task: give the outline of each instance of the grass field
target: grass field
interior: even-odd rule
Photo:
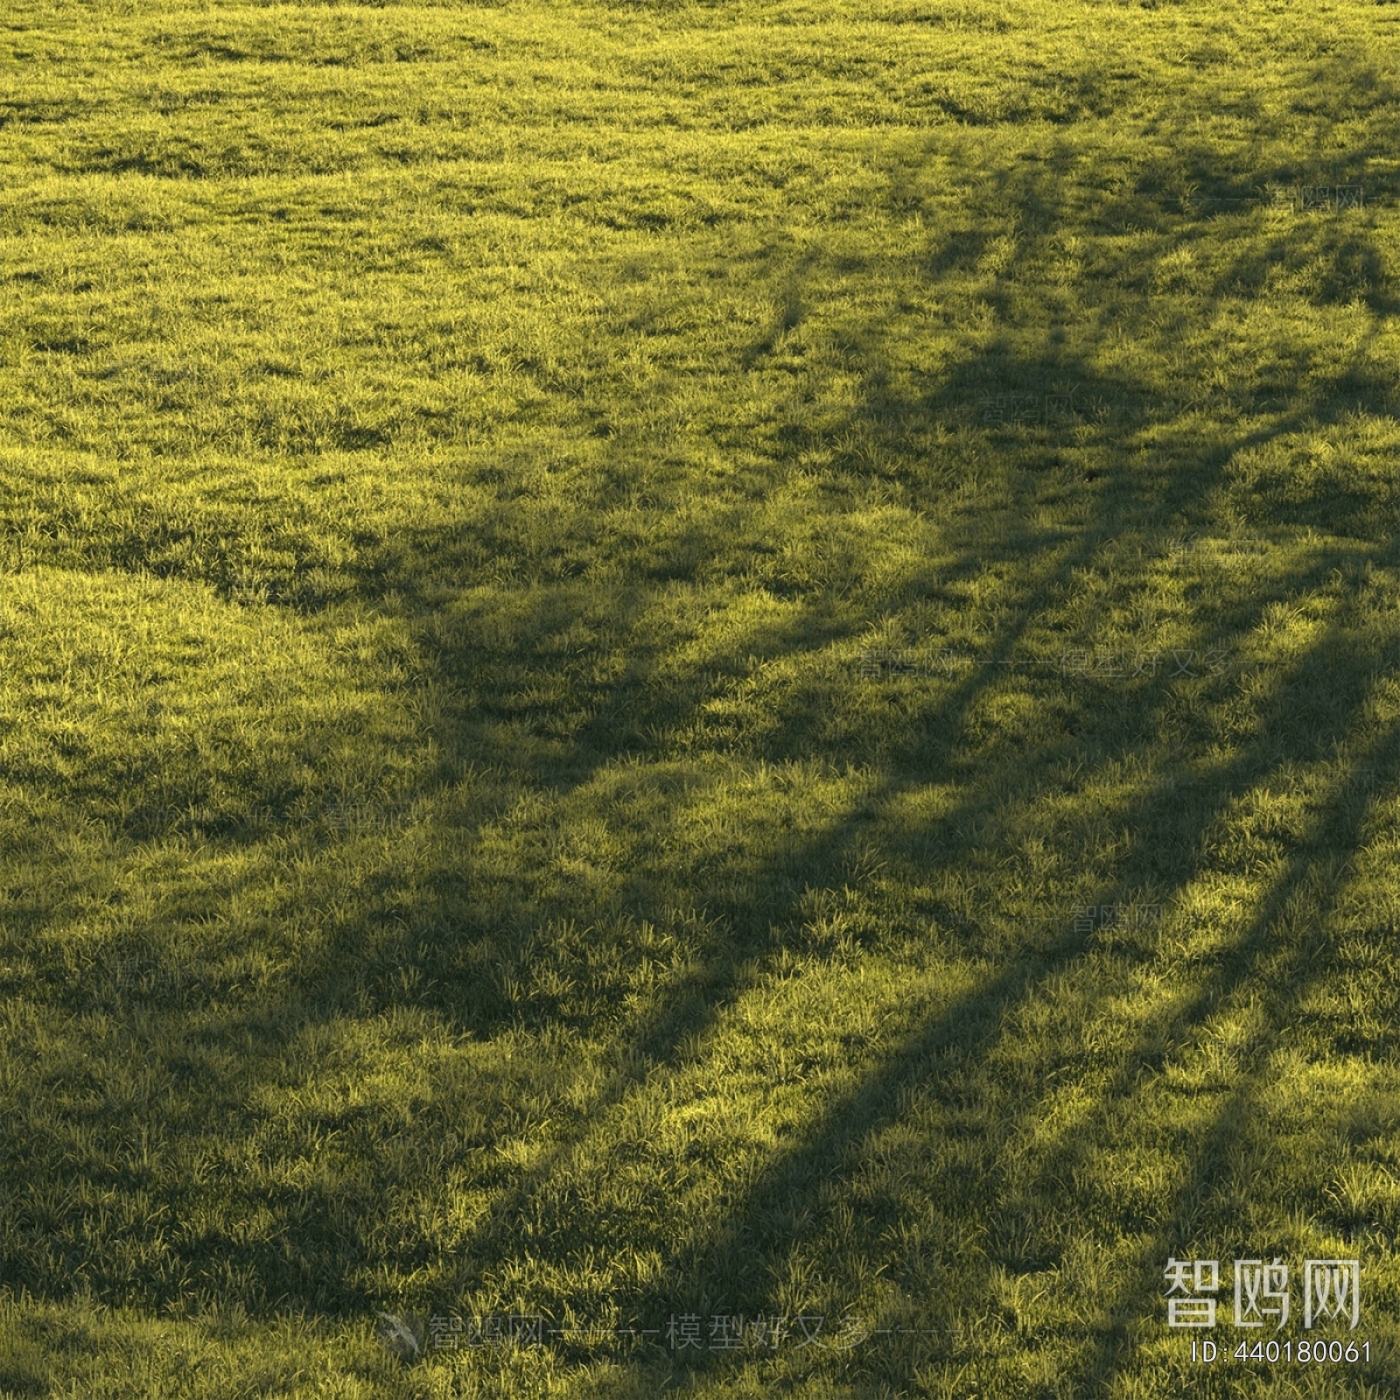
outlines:
[[[1400,542],[1400,4],[1002,0],[474,5],[8,0],[0,38],[0,1396],[548,1398],[552,1400],[1392,1396],[1400,1382]],[[1290,1266],[1287,1325],[1234,1326],[1236,1259]],[[1220,1261],[1215,1329],[1169,1327],[1169,1261]],[[1360,1315],[1305,1320],[1305,1260],[1359,1260]],[[1297,1359],[1317,1338],[1355,1346],[1357,1361]],[[1270,1339],[1291,1348],[1275,1365],[1233,1350]]]

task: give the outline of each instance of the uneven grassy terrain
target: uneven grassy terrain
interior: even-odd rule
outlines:
[[[1051,1398],[1391,1396],[1400,1382],[1400,870],[1400,5],[1009,0],[474,5],[8,0],[0,32],[0,1395],[122,1397]],[[1232,1325],[1232,1261],[1280,1258],[1293,1269],[1287,1327]],[[1361,1320],[1302,1326],[1305,1259],[1360,1260]],[[1221,1261],[1216,1329],[1167,1326],[1171,1259]],[[1364,1342],[1357,1363],[1234,1360],[1236,1343]],[[403,1358],[375,1334],[383,1313],[401,1319]]]

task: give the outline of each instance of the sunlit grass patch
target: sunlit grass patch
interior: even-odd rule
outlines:
[[[1378,1395],[1393,1381],[1395,1174],[1396,573],[1393,16],[1381,5],[1229,12],[1199,4],[258,5],[137,4],[12,6],[0,61],[0,1022],[0,1390],[19,1395],[751,1396]],[[1166,1319],[1167,1258],[1219,1260],[1224,1343],[1235,1259],[1361,1259],[1364,1365],[1199,1364]]]

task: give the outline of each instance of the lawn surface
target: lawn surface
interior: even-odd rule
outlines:
[[[130,1397],[946,1400],[1394,1395],[1400,1281],[1400,5],[989,0],[677,4],[245,4],[9,0],[0,37],[0,1395]],[[1236,1259],[1290,1267],[1287,1325],[1234,1326]],[[1168,1327],[1169,1260],[1220,1261],[1216,1328]],[[1304,1322],[1305,1260],[1359,1260],[1360,1318]],[[1355,1343],[1357,1362],[1234,1359],[1239,1342]]]

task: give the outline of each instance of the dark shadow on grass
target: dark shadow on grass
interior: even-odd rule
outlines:
[[[880,912],[870,850],[930,856],[941,875],[1012,857],[1005,835],[1071,760],[1169,762],[1162,719],[1181,704],[1197,727],[1177,752],[1200,760],[1212,735],[1179,688],[1131,687],[1086,726],[1079,691],[1054,679],[1059,649],[1093,637],[1049,634],[1039,619],[1070,606],[1085,575],[1110,570],[1117,540],[1155,547],[1183,523],[1211,524],[1202,508],[1239,452],[1277,440],[1330,408],[1327,389],[1193,457],[1190,476],[1171,458],[1140,474],[1114,454],[1162,409],[1151,385],[1055,338],[1056,324],[969,345],[947,371],[912,389],[894,358],[892,328],[876,319],[844,329],[862,385],[830,474],[847,502],[882,472],[920,509],[940,507],[961,466],[930,463],[930,443],[954,442],[974,460],[1007,467],[1004,502],[981,538],[961,538],[948,566],[910,586],[951,598],[1002,568],[1013,579],[983,632],[985,656],[969,675],[936,689],[891,691],[893,719],[867,733],[834,733],[826,724],[854,647],[877,626],[916,630],[928,617],[853,566],[844,584],[786,580],[724,529],[682,528],[648,559],[650,586],[570,580],[568,548],[544,555],[542,580],[453,617],[440,613],[433,594],[463,552],[511,549],[509,512],[451,535],[423,526],[361,580],[365,595],[397,601],[421,630],[435,681],[468,697],[443,715],[444,738],[506,776],[486,813],[446,780],[423,794],[461,838],[459,865],[435,869],[430,889],[405,878],[387,854],[366,881],[368,910],[303,957],[268,1010],[229,1013],[222,1028],[268,1065],[300,1032],[339,1018],[430,1011],[451,1034],[485,1040],[514,1028],[614,1035],[603,1082],[533,1164],[493,1183],[490,1208],[444,1261],[412,1228],[385,1224],[397,1184],[386,1164],[353,1183],[333,1179],[248,1203],[272,1210],[279,1229],[266,1239],[197,1238],[182,1246],[184,1276],[120,1280],[165,1303],[198,1271],[204,1287],[261,1288],[261,1301],[354,1316],[378,1307],[373,1271],[452,1267],[455,1289],[475,1296],[508,1280],[524,1233],[554,1241],[555,1260],[611,1239],[606,1222],[537,1198],[648,1076],[673,1074],[786,953],[811,954],[811,895],[852,893]],[[758,1177],[693,1243],[665,1247],[661,1281],[621,1301],[639,1316],[661,1317],[682,1307],[765,1310],[795,1250],[820,1238],[821,1220],[802,1222],[802,1202],[821,1182],[851,1183],[865,1142],[898,1122],[912,1094],[954,1099],[1007,1043],[1008,1027],[1058,978],[1079,976],[1100,943],[1062,919],[1047,936],[1014,942],[1015,958],[930,1015],[900,1047],[866,1067],[856,1088],[823,1105],[797,1147],[776,1152]],[[847,809],[767,851],[703,854],[666,888],[680,912],[657,909],[668,849],[684,849],[682,780],[654,811],[647,861],[603,896],[540,881],[533,847],[486,901],[472,863],[519,801],[547,804],[533,837],[546,844],[624,762],[676,767],[705,759],[716,767],[689,780],[700,790],[756,763],[846,765],[867,775]],[[750,676],[674,662],[682,643],[647,620],[669,580],[755,577],[762,591],[794,606],[761,632],[768,660],[830,658],[832,673],[808,669],[780,695],[769,731],[678,743]],[[1184,894],[1211,824],[1287,755],[1314,761],[1349,734],[1362,699],[1282,746],[1264,734],[1221,771],[1222,800],[1170,821],[1166,796],[1138,798],[1121,819],[1172,839],[1175,856],[1150,848],[1120,862],[1092,898],[1103,903],[1163,881]],[[1259,971],[1279,912],[1309,870],[1303,859],[1273,890],[1243,940],[1170,1020],[1122,1053],[1093,1107],[1101,1122],[1161,1060],[1157,1042],[1190,1037]],[[987,199],[1020,215],[1033,243],[1060,223],[1072,174],[1067,149],[1045,168],[992,181]],[[686,955],[682,973],[630,1022],[620,1004],[643,922],[662,922]],[[1063,732],[977,738],[983,710],[1027,653],[1046,668],[1023,688],[1038,716],[1063,720]],[[1069,397],[1099,407],[1150,396],[1152,404],[1113,420],[1071,409],[1064,424],[982,422],[982,394]],[[1209,1130],[1166,1224],[1138,1223],[1163,1258],[1190,1224],[1192,1193],[1249,1106],[1250,1085]],[[1145,1264],[1143,1277],[1116,1299],[1081,1378],[1096,1386],[1123,1364],[1124,1328],[1157,1305]],[[881,813],[906,790],[961,782],[965,789],[936,833],[893,831]],[[944,1186],[962,1192],[985,1228],[1010,1190],[990,1144]],[[69,1269],[114,1288],[119,1280],[74,1236],[47,1274],[15,1255],[4,1266],[36,1291],[59,1290]],[[973,228],[914,253],[932,277],[974,272],[993,239]],[[796,395],[767,470],[770,490],[833,434],[806,426]],[[607,940],[615,957],[581,1000],[527,987],[533,961],[582,978]],[[1225,621],[1192,630],[1195,646],[1243,645],[1273,598],[1241,601]],[[974,960],[1009,944],[979,920],[953,927],[955,908],[937,919],[954,952]],[[1272,584],[1274,597],[1320,588],[1340,554],[1316,558]],[[738,357],[739,371],[760,375],[782,336],[817,320],[803,311]],[[1039,519],[1048,487],[1087,508],[1061,537]],[[779,305],[819,309],[823,293],[774,268]],[[875,1211],[855,1229],[869,1256],[899,1257],[880,1231],[897,1222]],[[1013,288],[995,279],[976,296],[1009,323],[1019,314]],[[1307,988],[1310,970],[1286,983],[1259,1054]],[[1322,849],[1357,840],[1356,813],[1335,812],[1319,838]],[[1047,1157],[1039,1185],[1082,1164],[1083,1145]],[[24,1228],[71,1227],[82,1211],[63,1201]],[[1316,677],[1344,658],[1339,644],[1323,642],[1312,652]],[[1360,251],[1335,251],[1339,277],[1366,266]],[[1015,1106],[1008,1132],[1029,1126],[1035,1095]],[[1223,682],[1201,697],[1219,711],[1229,696]],[[1263,276],[1267,252],[1235,277]],[[1285,693],[1307,705],[1311,678]]]
[[[955,1045],[963,1058],[996,1040],[993,1033],[1045,978],[1073,967],[1086,953],[1089,940],[1063,935],[1048,947],[1030,951],[1027,963],[1004,972],[929,1025],[882,1073],[867,1080],[855,1095],[831,1107],[811,1144],[771,1169],[741,1207],[729,1213],[718,1237],[710,1237],[703,1247],[672,1259],[665,1284],[637,1301],[639,1311],[664,1309],[689,1289],[689,1303],[702,1310],[716,1305],[762,1309],[772,1303],[767,1290],[773,1260],[794,1242],[792,1233],[769,1231],[767,1223],[781,1218],[797,1187],[823,1175],[846,1156],[857,1139],[891,1120],[902,1090],[919,1085],[928,1077],[928,1059]],[[1176,1018],[1175,1031],[1196,1031],[1211,1011],[1254,973],[1273,917],[1306,872],[1305,862],[1274,893],[1217,986],[1201,988],[1193,1002]],[[1237,796],[1270,771],[1279,756],[1272,746],[1259,745],[1250,761],[1240,763],[1223,781]],[[1355,813],[1330,821],[1321,844],[1326,847],[1356,838]],[[1346,739],[1350,720],[1330,732],[1319,732],[1301,747],[1312,758],[1326,743]],[[1320,584],[1323,572],[1316,568],[1288,580],[1294,589]],[[1199,819],[1195,835],[1200,836],[1224,805]],[[1325,674],[1335,659],[1324,644],[1318,670]],[[1290,998],[1295,1002],[1306,990],[1303,978],[1292,980]],[[828,840],[822,859],[830,860],[848,831],[834,843]],[[1394,743],[1380,756],[1386,763],[1394,759]],[[1095,1371],[1101,1374],[1105,1365],[1103,1349]],[[1219,1132],[1229,1134],[1229,1120],[1223,1118]],[[1309,693],[1306,684],[1298,690],[1305,702]],[[1009,649],[1010,636],[1001,639],[1002,650]],[[1248,630],[1240,625],[1232,635],[1243,636]],[[1120,1083],[1107,1097],[1124,1093]]]
[[[1045,987],[1082,971],[1086,958],[1103,947],[1101,937],[1073,932],[1066,919],[1048,942],[1027,940],[1024,956],[939,1012],[851,1092],[825,1106],[818,1126],[797,1149],[779,1155],[713,1233],[670,1259],[659,1285],[633,1302],[637,1316],[739,1312],[751,1317],[783,1312],[773,1289],[795,1249],[817,1243],[823,1220],[811,1218],[822,1187],[836,1180],[859,1181],[863,1156],[918,1095],[955,1094],[970,1072],[1005,1048],[1019,1013]],[[1212,1015],[1248,989],[1263,988],[1269,999],[1268,1022],[1247,1049],[1247,1074],[1256,1079],[1319,974],[1325,939],[1306,933],[1279,967],[1278,929],[1291,903],[1324,866],[1359,843],[1363,805],[1352,795],[1327,806],[1316,831],[1270,888],[1244,933],[1180,1004],[1119,1056],[1111,1081],[1096,1093],[1092,1114],[1105,1123],[1163,1070],[1164,1054],[1203,1035]],[[1128,1326],[1160,1310],[1160,1266],[1189,1240],[1230,1234],[1231,1221],[1201,1211],[1203,1192],[1222,1162],[1223,1146],[1247,1129],[1251,1109],[1248,1085],[1233,1095],[1192,1159],[1186,1178],[1160,1225],[1147,1219],[1122,1223],[1151,1236],[1138,1253],[1146,1260],[1132,1290],[1105,1307],[1106,1322],[1077,1381],[1099,1394],[1122,1364]],[[1198,842],[1231,805],[1277,771],[1279,755],[1266,740],[1219,773],[1221,797],[1191,823]],[[941,1178],[947,1200],[963,1197],[993,1241],[992,1220],[1008,1196],[991,1144],[983,1174]],[[1067,1188],[1100,1136],[1083,1125],[1057,1149],[1046,1152],[1036,1180],[1045,1200]],[[1310,692],[1320,674],[1336,674],[1345,656],[1326,640],[1317,646],[1275,705],[1279,712]],[[888,1240],[899,1219],[866,1200],[855,1230],[869,1259],[890,1258]],[[1314,734],[1307,758],[1319,758],[1334,743],[1345,743],[1364,700],[1364,685],[1335,728]],[[1358,762],[1389,773],[1400,765],[1400,736],[1393,732],[1385,741],[1355,755]],[[1122,869],[1120,886],[1097,892],[1106,901],[1153,879],[1150,849]],[[1027,1129],[1035,1108],[1028,1103],[1007,1126],[1002,1142]],[[1151,942],[1134,950],[1138,967],[1161,956]],[[1138,821],[1152,824],[1165,796],[1138,813]],[[724,1360],[697,1354],[694,1367],[724,1366]],[[1063,1245],[1040,1263],[1063,1264]],[[1002,1257],[1012,1269],[1026,1265],[1014,1252]],[[1265,1248],[1266,1242],[1240,1243],[1242,1253]],[[1178,877],[1173,894],[1185,895],[1186,878]],[[950,863],[972,852],[949,850]],[[1059,1066],[1045,1065],[1047,1084]]]

